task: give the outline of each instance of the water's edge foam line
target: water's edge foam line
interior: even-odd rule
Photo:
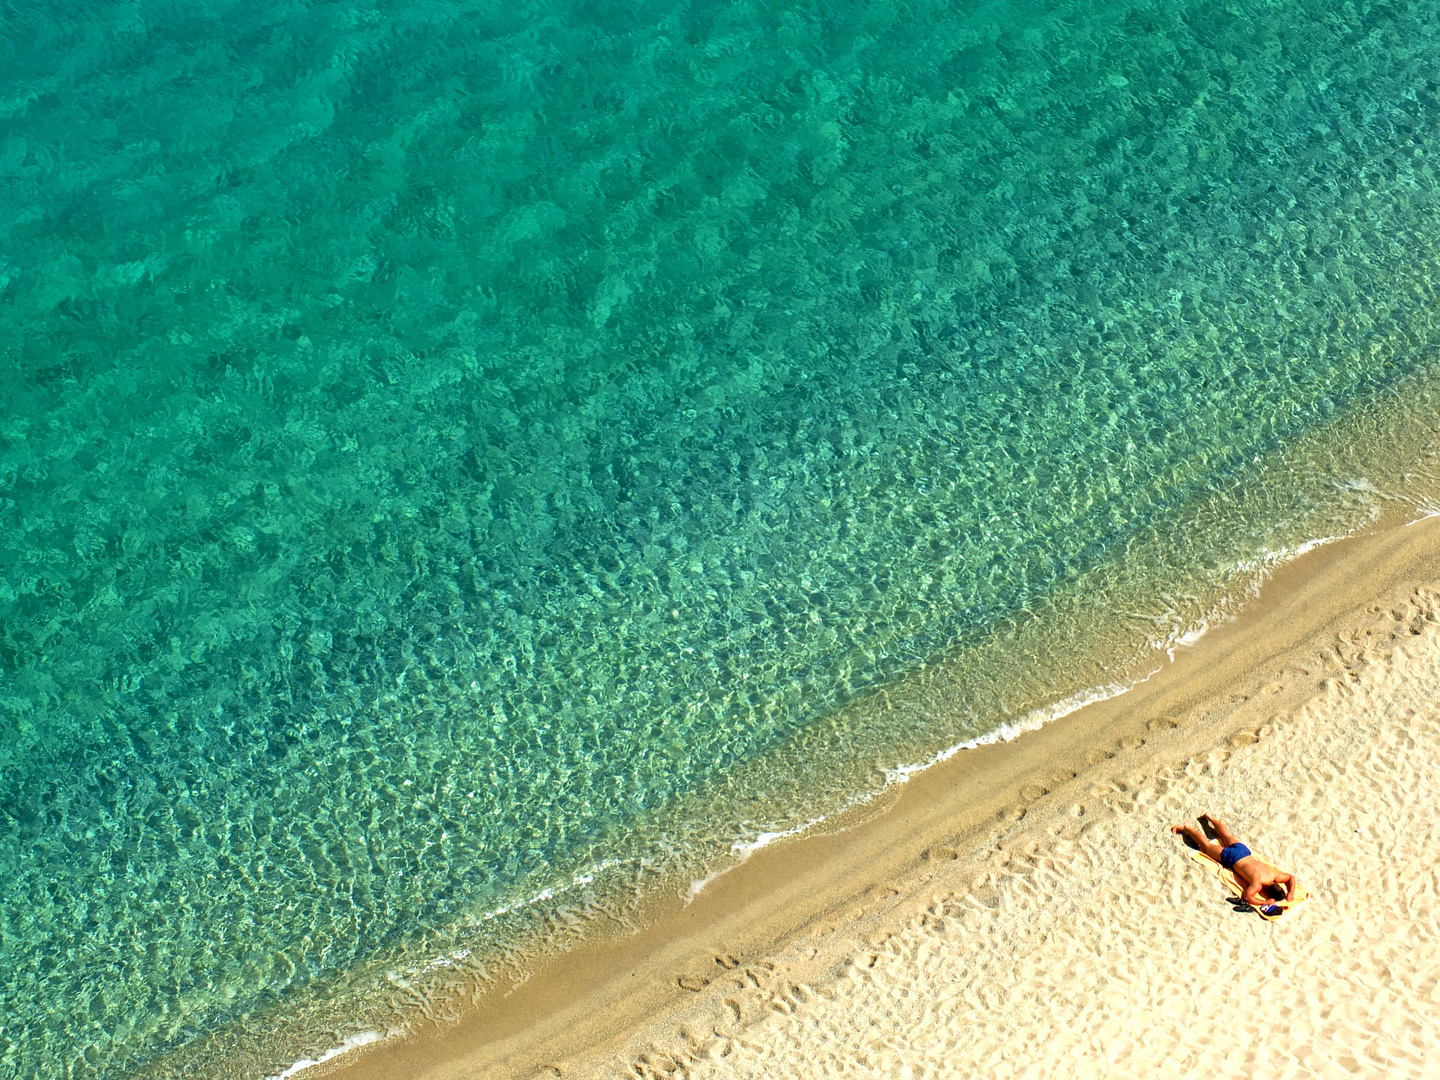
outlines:
[[[281,1072],[266,1078],[266,1080],[287,1080],[305,1070],[327,1062],[356,1049],[382,1041],[387,1038],[394,1037],[394,1032],[385,1035],[373,1030],[366,1030],[346,1038],[337,1046],[325,1051],[315,1058],[301,1058]]]

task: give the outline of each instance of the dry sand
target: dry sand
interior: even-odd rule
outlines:
[[[810,1077],[1440,1076],[1440,566],[1440,520],[1327,546],[1284,569],[1238,622],[1214,632],[1143,687],[1008,744],[965,754],[913,781],[884,813],[841,833],[778,844],[715,883],[694,905],[660,910],[645,933],[595,945],[559,962],[507,995],[494,995],[457,1027],[355,1054],[324,1069],[352,1078],[567,1077]],[[1194,864],[1166,826],[1205,810],[1223,817],[1261,854],[1298,873],[1315,898],[1281,923],[1234,911],[1218,883]]]

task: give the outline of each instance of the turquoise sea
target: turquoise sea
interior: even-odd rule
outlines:
[[[425,0],[19,0],[0,9],[0,1077],[267,1076],[356,1034],[442,1019],[539,953],[620,926],[650,889],[675,889],[734,858],[732,847],[842,809],[943,749],[1152,671],[1170,647],[1226,613],[1286,551],[1419,501],[1440,406],[1440,4],[1435,0],[852,2]]]

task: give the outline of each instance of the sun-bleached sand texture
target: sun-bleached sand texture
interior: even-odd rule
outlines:
[[[632,1076],[754,1077],[1419,1077],[1440,1075],[1440,650],[1440,597],[1421,592],[1407,609],[1384,613],[1377,626],[1422,630],[1331,643],[1330,668],[1340,672],[1291,714],[1231,737],[1227,744],[1169,768],[1094,785],[1024,851],[995,851],[967,889],[938,893],[928,908],[855,954],[850,971],[827,987],[784,986],[783,973],[768,972],[765,1009],[688,1046],[659,1046],[613,1067]],[[1276,926],[1232,909],[1217,881],[1195,864],[1165,826],[1207,809],[1225,818],[1259,852],[1296,871],[1316,897],[1292,918]]]

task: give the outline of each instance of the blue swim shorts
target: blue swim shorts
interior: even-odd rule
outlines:
[[[1223,848],[1220,855],[1220,863],[1226,870],[1232,870],[1237,862],[1252,855],[1250,849],[1242,843],[1236,843]]]

